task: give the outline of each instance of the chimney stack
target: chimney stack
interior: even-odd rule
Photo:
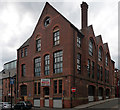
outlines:
[[[81,7],[81,27],[82,29],[87,27],[88,23],[88,6],[86,2],[82,2]]]

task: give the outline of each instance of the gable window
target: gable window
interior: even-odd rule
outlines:
[[[58,30],[53,33],[54,46],[60,44],[60,35],[59,30]]]
[[[25,76],[25,64],[22,64],[22,76]]]
[[[108,66],[108,55],[106,55],[105,62],[106,62],[106,66]]]
[[[44,22],[44,26],[47,27],[50,23],[50,17],[47,17]]]
[[[24,53],[22,48],[21,50],[21,55],[22,59],[24,57]]]
[[[89,45],[89,55],[92,56],[93,54],[93,43],[91,39],[90,38]]]
[[[88,77],[90,77],[90,60],[88,59],[87,72],[88,70]]]
[[[35,58],[34,61],[34,76],[40,76],[41,72],[41,58],[39,57],[37,58]]]
[[[45,75],[49,75],[50,69],[50,65],[49,67],[50,63],[50,55],[45,55],[45,61],[44,59],[45,63],[44,61],[45,67],[44,65],[45,69]]]
[[[79,34],[77,34],[77,46],[80,47],[81,47],[81,38]]]
[[[80,73],[81,73],[81,56],[78,52],[77,57],[77,72]]]
[[[62,73],[63,69],[63,51],[57,51],[59,52],[55,52],[54,55],[54,63],[53,61],[54,68],[53,72],[56,73]]]
[[[38,53],[41,49],[41,39],[40,38],[36,40],[36,51],[38,51]]]
[[[27,56],[27,48],[25,48],[24,52],[25,50],[25,56]]]
[[[102,48],[100,46],[98,54],[98,61],[102,61]]]

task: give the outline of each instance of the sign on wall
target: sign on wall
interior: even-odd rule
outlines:
[[[41,86],[50,86],[50,79],[41,79]]]

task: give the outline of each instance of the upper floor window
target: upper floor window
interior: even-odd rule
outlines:
[[[37,58],[35,58],[34,61],[34,76],[40,76],[41,72],[41,58],[39,57]]]
[[[22,59],[24,57],[24,53],[22,48],[21,50],[21,55]]]
[[[25,48],[24,52],[25,50],[25,56],[27,56],[27,48]]]
[[[91,39],[90,38],[89,45],[89,55],[91,55],[92,57],[93,53],[93,43]]]
[[[47,27],[50,23],[50,17],[47,17],[44,22],[44,26]]]
[[[92,78],[94,78],[94,62],[92,60]]]
[[[59,30],[56,30],[53,34],[53,39],[54,45],[56,45],[60,44],[60,35]]]
[[[108,66],[108,55],[106,55],[105,62],[106,62],[106,66]]]
[[[103,69],[101,65],[100,69],[101,77],[101,81],[103,81]]]
[[[98,65],[97,68],[97,80],[101,79],[100,78],[100,65]]]
[[[87,72],[88,70],[88,77],[90,77],[90,60],[88,59]]]
[[[54,80],[54,92],[56,95],[57,91],[57,80]]]
[[[79,34],[77,34],[77,46],[80,47],[81,47],[81,38]]]
[[[56,73],[62,73],[63,69],[63,51],[57,51],[59,52],[55,52],[54,55],[54,61],[53,66],[54,64],[54,68],[53,72]]]
[[[45,75],[49,75],[50,69],[50,55],[45,55],[45,61],[44,59],[45,63],[44,61],[45,67],[44,65],[45,69]]]
[[[81,73],[81,56],[78,52],[77,57],[77,72],[80,73]]]
[[[22,76],[25,76],[25,64],[22,64]]]
[[[98,61],[102,61],[102,48],[100,46],[98,54]]]
[[[38,51],[38,53],[41,49],[41,39],[40,38],[36,40],[36,51]]]

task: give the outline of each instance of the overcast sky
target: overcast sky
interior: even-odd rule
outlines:
[[[4,69],[3,68],[3,64],[9,61],[13,60],[17,58],[17,50],[32,34],[40,16],[42,11],[45,4],[45,0],[33,0],[26,0],[28,2],[20,2],[25,0],[17,0],[17,2],[12,0],[8,2],[8,0],[0,0],[0,70]],[[95,36],[102,35],[103,43],[108,43],[109,48],[111,56],[112,59],[116,62],[115,66],[118,67],[118,0],[102,0],[104,1],[98,0],[84,0],[88,3],[89,7],[88,12],[88,24],[91,25],[92,23],[95,35]],[[64,2],[60,2],[61,0],[58,0],[57,2],[52,2],[56,0],[49,0],[49,3],[57,9],[64,16],[79,29],[81,29],[81,13],[80,4],[81,4],[83,0],[78,0],[74,0],[74,2],[70,2],[70,0],[62,0],[63,1]]]

